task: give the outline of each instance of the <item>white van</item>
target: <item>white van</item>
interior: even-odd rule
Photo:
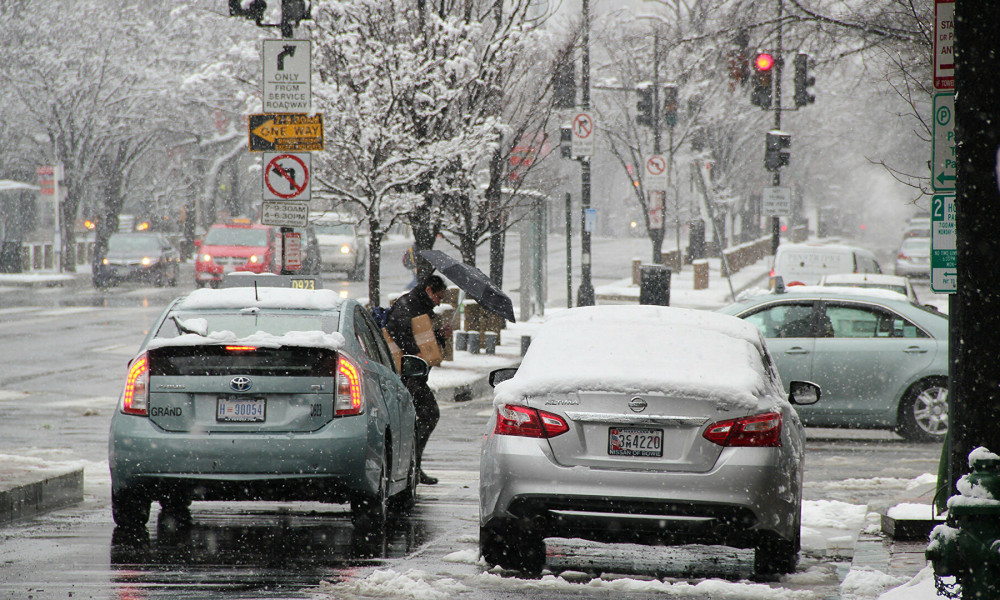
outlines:
[[[773,288],[776,277],[781,277],[785,285],[817,285],[823,276],[842,273],[883,273],[873,253],[867,249],[843,245],[831,245],[803,243],[801,244],[782,244],[778,247],[771,272],[771,284]]]

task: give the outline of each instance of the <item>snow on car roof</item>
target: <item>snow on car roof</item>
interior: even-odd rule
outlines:
[[[264,308],[269,309],[295,309],[334,310],[340,307],[342,300],[334,290],[319,290],[280,288],[259,286],[255,287],[241,287],[222,289],[214,289],[206,288],[195,290],[177,304],[176,308],[180,310],[232,309]]]
[[[655,306],[600,306],[573,309],[543,325],[536,334],[515,376],[496,386],[494,403],[523,403],[526,396],[587,390],[629,393],[652,392],[724,403],[734,408],[756,406],[761,396],[772,394],[780,398],[777,388],[766,373],[760,353],[760,335],[756,327],[738,318],[706,311]]]
[[[269,348],[276,348],[286,346],[321,348],[338,350],[344,347],[346,341],[343,335],[338,332],[327,333],[320,331],[296,331],[288,332],[282,335],[275,335],[261,331],[245,337],[238,337],[233,331],[214,331],[204,336],[196,334],[186,334],[172,338],[156,338],[149,343],[148,349],[170,346],[194,346],[232,344]]]
[[[849,286],[839,286],[835,284],[817,286],[796,285],[787,287],[784,292],[776,292],[764,289],[749,290],[742,293],[737,297],[737,302],[755,301],[763,297],[778,299],[792,295],[809,295],[818,297],[837,296],[853,296],[886,301],[909,302],[909,297],[899,292],[882,288],[864,288]]]

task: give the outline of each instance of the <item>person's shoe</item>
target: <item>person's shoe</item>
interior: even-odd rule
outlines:
[[[431,476],[427,474],[421,469],[419,473],[419,483],[427,485],[434,485],[438,483],[438,478]]]

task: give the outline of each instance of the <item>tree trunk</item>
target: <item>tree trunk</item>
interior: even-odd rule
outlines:
[[[60,205],[60,235],[62,250],[60,259],[63,272],[76,273],[75,247],[76,241],[75,232],[76,216],[79,203],[79,197],[76,191],[77,187],[73,186],[68,189],[67,199]]]
[[[369,307],[381,306],[380,295],[381,244],[384,234],[379,221],[369,218],[369,257],[368,264],[369,270],[368,283]]]
[[[432,218],[430,207],[431,200],[428,199],[425,204],[410,214],[410,222],[414,237],[414,252],[417,265],[417,281],[422,281],[433,272],[434,267],[420,255],[420,251],[432,249],[438,232],[438,226]]]
[[[662,264],[662,249],[664,238],[664,233],[665,229],[662,228],[658,229],[648,229],[649,237],[652,243],[652,264]]]
[[[1000,238],[996,234],[1000,226],[1000,195],[997,178],[997,149],[1000,145],[1000,130],[995,126],[1000,117],[1000,81],[991,76],[1000,66],[995,50],[1000,44],[1000,33],[995,24],[1000,21],[1000,4],[981,2],[955,2],[955,9],[956,172],[957,272],[957,293],[950,298],[951,358],[949,458],[952,489],[956,480],[969,471],[968,453],[981,446],[1000,454],[1000,428],[996,425],[1000,412],[1000,371],[996,369],[995,350],[997,337],[1000,332]]]

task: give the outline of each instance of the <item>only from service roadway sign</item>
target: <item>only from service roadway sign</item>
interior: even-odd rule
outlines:
[[[306,40],[272,39],[263,41],[263,110],[268,113],[309,113],[311,105],[311,42]]]
[[[263,153],[263,170],[262,199],[267,200],[310,200],[311,158],[311,153]]]

